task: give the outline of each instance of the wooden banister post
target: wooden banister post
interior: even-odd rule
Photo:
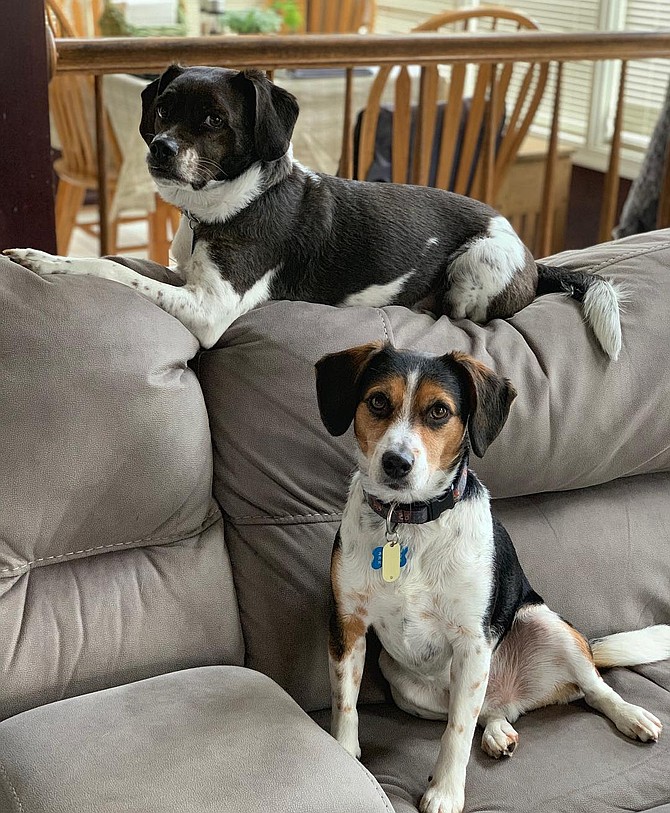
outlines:
[[[338,176],[349,179],[353,178],[353,72],[353,68],[349,67],[346,69],[345,82],[345,91],[343,121],[341,155],[338,170]]]
[[[545,172],[540,221],[538,252],[540,256],[545,256],[551,253],[555,213],[555,199],[556,179],[558,160],[558,142],[560,130],[560,112],[562,81],[563,63],[559,61],[556,67],[556,82],[552,121]]]
[[[623,121],[623,114],[627,61],[622,61],[619,83],[618,97],[614,123],[614,131],[612,137],[608,167],[605,179],[601,209],[599,233],[599,242],[605,242],[612,239],[612,232],[616,215],[619,186],[619,179],[621,136]]]
[[[110,254],[110,236],[107,155],[106,128],[106,121],[104,108],[103,77],[97,73],[94,77],[95,111],[96,145],[98,192],[100,255]]]

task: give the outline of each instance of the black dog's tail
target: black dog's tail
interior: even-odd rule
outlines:
[[[599,275],[567,270],[544,265],[538,263],[538,277],[537,296],[557,292],[567,294],[581,303],[584,317],[594,333],[599,343],[607,355],[615,361],[618,357],[622,343],[620,316],[620,304],[624,298],[622,288]]]

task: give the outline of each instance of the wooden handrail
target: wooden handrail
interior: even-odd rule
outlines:
[[[402,62],[427,64],[445,62],[566,61],[581,60],[596,61],[610,59],[644,59],[670,56],[670,30],[657,32],[597,32],[561,34],[533,31],[518,33],[454,34],[366,35],[232,36],[186,38],[144,38],[56,39],[57,72],[111,73],[157,71],[175,61],[220,66],[259,67],[268,70],[290,67],[324,67],[375,66]]]
[[[172,62],[237,67],[255,67],[270,71],[280,68],[309,67],[339,67],[347,69],[345,97],[343,147],[340,170],[350,178],[352,167],[352,67],[363,66],[422,65],[469,63],[555,62],[617,60],[670,58],[670,30],[656,32],[595,32],[560,34],[537,31],[514,33],[452,34],[416,33],[400,36],[369,35],[238,36],[183,38],[149,38],[55,39],[56,73],[83,73],[96,75],[96,103],[98,112],[103,108],[101,74],[159,72]],[[542,253],[551,245],[553,218],[552,202],[558,134],[559,99],[555,99],[547,169],[543,189]],[[107,240],[105,194],[107,188],[104,134],[99,126],[97,139],[101,197],[102,252],[106,253]],[[607,180],[610,197],[616,183],[619,143],[615,138]],[[610,228],[614,210],[612,200],[604,202],[601,233]]]

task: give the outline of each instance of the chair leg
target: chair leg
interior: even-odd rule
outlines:
[[[83,203],[85,194],[85,189],[60,179],[56,197],[56,210],[55,214],[56,224],[57,250],[60,255],[67,255],[72,232],[76,221],[77,214]]]
[[[149,234],[149,255],[150,259],[165,266],[169,265],[169,249],[171,241],[168,232],[168,222],[170,224],[174,235],[179,219],[179,212],[157,196],[155,210],[148,215]]]

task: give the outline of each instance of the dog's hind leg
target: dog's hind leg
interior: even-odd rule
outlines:
[[[450,262],[446,273],[448,285],[444,301],[444,310],[452,319],[469,318],[481,324],[494,317],[503,318],[510,316],[531,302],[535,296],[537,281],[536,265],[531,255],[506,219],[500,216],[492,219],[486,233],[471,240]]]
[[[546,706],[571,702],[581,698],[611,719],[620,731],[630,737],[644,741],[657,741],[662,727],[656,717],[645,710],[623,700],[602,678],[598,672],[588,643],[584,637],[545,605],[532,605],[520,609],[512,627],[494,654],[486,697],[479,720],[484,729],[481,748],[495,758],[513,753],[518,741],[518,735],[511,725],[523,713]]]

